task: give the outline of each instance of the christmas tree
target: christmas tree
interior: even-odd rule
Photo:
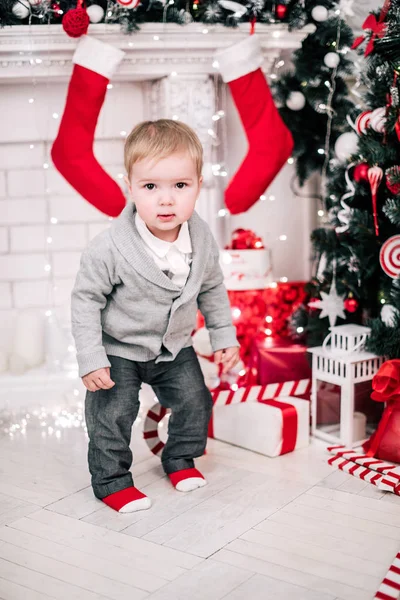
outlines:
[[[400,287],[398,277],[400,270],[400,185],[399,146],[400,135],[398,74],[400,67],[400,0],[386,0],[382,9],[369,15],[363,27],[367,34],[357,39],[354,44],[364,56],[358,82],[366,91],[363,98],[366,106],[358,108],[358,114],[353,123],[355,132],[348,134],[347,144],[336,144],[336,156],[329,161],[324,197],[324,211],[327,216],[325,224],[312,233],[312,242],[318,265],[316,275],[308,285],[309,302],[295,313],[291,323],[293,330],[304,333],[308,345],[319,345],[327,333],[329,325],[353,322],[372,326],[372,333],[368,346],[369,350],[389,358],[400,358]]]
[[[289,30],[307,26],[309,33],[304,39],[300,48],[294,52],[292,59],[293,69],[285,73],[276,80],[273,87],[276,100],[281,105],[280,114],[291,132],[295,143],[293,156],[296,160],[296,171],[298,183],[302,186],[313,172],[325,171],[330,156],[337,138],[349,128],[347,117],[353,107],[345,79],[353,71],[353,62],[346,58],[353,40],[353,34],[345,19],[351,9],[351,5],[329,0],[309,2],[294,2],[288,17]],[[278,75],[272,74],[272,79]]]

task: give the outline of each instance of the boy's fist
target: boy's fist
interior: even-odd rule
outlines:
[[[230,347],[225,349],[219,350],[214,353],[214,360],[216,364],[223,364],[223,373],[225,374],[237,364],[240,358],[239,353],[239,347]]]
[[[94,392],[102,389],[106,390],[112,388],[115,384],[110,377],[110,367],[105,367],[92,372],[82,377],[82,381],[85,386],[89,391]]]

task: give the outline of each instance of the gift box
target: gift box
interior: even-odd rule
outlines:
[[[268,400],[256,402],[243,402],[221,406],[214,406],[213,413],[213,438],[271,457],[275,457],[305,447],[309,444],[309,419],[310,405],[308,401],[293,397],[285,397],[278,400]]]
[[[307,356],[307,347],[303,345],[291,343],[288,339],[282,338],[269,338],[256,339],[252,342],[250,355],[248,363],[249,373],[249,384],[256,384],[265,385],[271,383],[279,383],[292,380],[311,379],[311,370]]]

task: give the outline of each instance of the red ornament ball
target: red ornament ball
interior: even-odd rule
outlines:
[[[347,298],[344,302],[344,307],[347,312],[352,313],[356,312],[358,308],[359,304],[357,300],[354,298]]]
[[[64,30],[70,37],[77,38],[87,33],[90,21],[86,9],[80,8],[76,8],[68,11],[64,16],[62,21],[62,25]]]
[[[366,163],[361,163],[357,165],[356,165],[354,169],[353,177],[356,182],[364,181],[368,181],[368,175],[369,165]]]
[[[279,4],[276,7],[276,16],[277,18],[282,20],[286,17],[287,13],[287,5]]]

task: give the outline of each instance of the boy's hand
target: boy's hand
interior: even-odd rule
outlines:
[[[102,389],[106,390],[112,388],[115,384],[110,377],[110,368],[109,367],[96,370],[82,377],[82,381],[85,386],[89,391],[94,392]]]
[[[214,354],[214,358],[215,364],[223,364],[223,373],[225,374],[237,364],[240,358],[239,353],[239,347],[230,347],[225,349],[216,351]]]

